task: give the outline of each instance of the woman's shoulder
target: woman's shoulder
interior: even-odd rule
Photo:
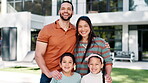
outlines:
[[[102,38],[98,37],[94,37],[93,40],[95,42],[104,42],[106,41]]]

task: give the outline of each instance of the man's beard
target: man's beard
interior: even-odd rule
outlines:
[[[62,20],[66,21],[70,20],[71,16],[72,18],[72,13],[66,20],[60,13],[60,16]]]

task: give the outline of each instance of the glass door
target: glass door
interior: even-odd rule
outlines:
[[[141,35],[142,34],[143,35],[142,44],[142,61],[148,61],[148,36],[147,38],[148,34],[148,30],[146,31],[142,31]]]

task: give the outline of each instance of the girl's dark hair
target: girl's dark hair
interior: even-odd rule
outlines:
[[[69,53],[65,53],[61,55],[60,59],[60,63],[62,63],[63,58],[66,56],[68,56],[72,58],[74,64],[75,62],[75,58],[73,54]]]
[[[82,62],[83,62],[86,56],[86,54],[91,45],[93,37],[97,37],[96,36],[93,31],[91,20],[90,21],[89,17],[85,16],[81,16],[77,21],[76,26],[76,54],[78,52],[78,48],[79,44],[82,39],[82,37],[83,36],[79,35],[78,28],[79,22],[82,20],[87,22],[90,28],[90,32],[88,36],[88,44],[85,52],[83,57]]]
[[[93,56],[88,59],[88,64],[90,61],[90,59],[94,57],[94,58],[98,58],[100,60],[101,64],[103,64],[101,58],[97,56]]]
[[[71,4],[72,8],[72,12],[74,9],[73,4],[69,1],[64,1],[60,4],[62,5],[63,3],[67,3]]]

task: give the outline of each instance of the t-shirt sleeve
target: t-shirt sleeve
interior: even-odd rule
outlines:
[[[57,83],[57,80],[53,78],[52,79],[50,82],[51,83]]]
[[[47,43],[49,39],[51,33],[48,26],[46,26],[39,32],[37,40],[38,41]]]
[[[107,48],[105,44],[108,42],[104,41],[103,40],[104,45],[103,43],[102,56],[103,57],[106,65],[111,64],[112,64],[111,52],[110,52],[109,48]]]

